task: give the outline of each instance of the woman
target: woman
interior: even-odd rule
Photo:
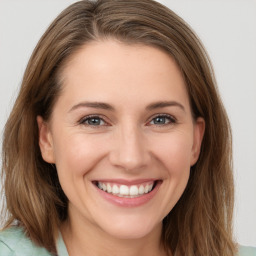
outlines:
[[[59,15],[44,34],[33,53],[26,70],[20,92],[5,128],[3,147],[3,170],[7,210],[7,219],[4,230],[0,236],[0,255],[37,255],[230,255],[247,255],[241,249],[239,254],[232,236],[233,184],[231,165],[231,137],[229,123],[217,91],[209,59],[197,37],[179,17],[161,4],[148,0],[147,1],[81,1],[70,6]]]

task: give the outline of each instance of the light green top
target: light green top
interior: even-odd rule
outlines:
[[[242,256],[256,256],[256,248],[254,247],[252,247],[240,246],[239,250],[239,254],[237,255]]]
[[[51,256],[48,251],[41,247],[36,246],[30,239],[26,237],[22,229],[23,228],[13,227],[4,231],[0,232],[0,255],[3,256]],[[69,256],[63,240],[60,233],[57,243],[58,256]],[[240,246],[238,256],[256,256],[256,248]]]
[[[3,256],[51,256],[51,254],[44,248],[36,246],[24,233],[22,229],[22,228],[17,227],[13,227],[8,229],[1,232],[0,233],[0,255]],[[68,253],[63,240],[60,233],[59,233],[59,237],[57,243],[57,248],[58,256],[68,256]]]

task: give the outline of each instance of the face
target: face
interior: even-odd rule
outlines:
[[[204,123],[202,119],[193,120],[185,84],[179,69],[174,61],[170,56],[158,49],[143,45],[129,45],[120,43],[113,40],[94,42],[87,44],[70,58],[61,75],[63,88],[53,110],[50,120],[46,122],[39,116],[38,121],[40,135],[39,142],[43,158],[47,162],[56,164],[61,186],[69,201],[69,217],[76,226],[88,225],[109,235],[121,238],[140,238],[150,234],[161,227],[163,218],[170,212],[181,196],[188,182],[191,166],[197,161],[204,129]]]

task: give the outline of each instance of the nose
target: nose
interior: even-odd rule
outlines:
[[[112,149],[110,153],[110,160],[111,164],[115,166],[123,169],[127,171],[135,171],[144,168],[148,165],[151,158],[150,153],[147,149],[146,141],[142,133],[139,128],[135,126],[130,126],[119,130],[115,136]]]

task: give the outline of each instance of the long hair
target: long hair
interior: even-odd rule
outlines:
[[[39,114],[47,121],[50,117],[54,104],[61,92],[61,71],[71,55],[88,42],[113,38],[128,44],[142,44],[156,47],[164,51],[174,59],[181,70],[187,89],[194,118],[203,117],[205,121],[206,127],[199,160],[191,169],[191,174],[186,188],[179,201],[163,221],[162,244],[166,250],[171,250],[173,255],[180,256],[220,256],[232,256],[236,253],[232,237],[233,189],[231,135],[229,122],[218,92],[211,63],[206,52],[199,39],[187,24],[178,16],[166,7],[151,0],[108,0],[88,1],[84,0],[71,5],[56,18],[39,41],[30,59],[26,69],[20,91],[4,130],[2,155],[4,186],[6,198],[6,210],[8,218],[5,224],[5,229],[15,221],[23,227],[26,233],[35,243],[44,247],[51,253],[56,254],[56,247],[55,242],[59,226],[67,217],[67,199],[60,186],[55,166],[47,163],[42,158],[38,143],[38,130],[36,118]]]

